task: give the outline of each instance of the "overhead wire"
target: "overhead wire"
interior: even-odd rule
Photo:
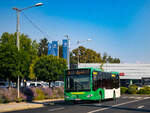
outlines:
[[[48,34],[42,31],[40,27],[33,22],[27,15],[24,15],[26,14],[22,12],[23,16],[34,26],[37,30],[43,34],[45,38],[46,38],[46,37],[51,39],[52,40],[53,40]]]

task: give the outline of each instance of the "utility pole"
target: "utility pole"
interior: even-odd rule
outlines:
[[[77,63],[77,67],[79,67],[79,47],[80,41],[78,39],[77,43],[78,47],[78,54],[77,59],[78,59]]]
[[[34,7],[40,6],[44,4],[42,3],[38,3],[34,5],[26,8],[21,9],[15,8],[11,8],[14,10],[16,10],[17,14],[17,26],[16,24],[17,28],[16,26],[17,36],[17,46],[19,52],[20,49],[20,41],[19,37],[20,33],[20,22],[19,21],[20,13],[23,9],[24,10]],[[20,78],[18,74],[18,81],[17,79],[18,84],[17,88],[18,94],[17,96],[19,100],[20,96],[20,92],[19,94],[20,90]]]
[[[93,39],[88,39],[84,41],[77,40],[78,50],[78,52],[77,61],[78,59],[77,64],[78,69],[79,68],[80,58],[79,54],[80,52],[79,47],[80,43],[86,42],[87,41],[91,41]]]
[[[68,69],[70,69],[70,40],[68,35],[65,35],[66,39],[67,37],[68,42],[67,55],[67,61]]]
[[[59,59],[59,41],[57,41],[58,47],[57,56]]]
[[[20,33],[20,26],[19,22],[20,10],[16,10],[17,12],[17,29],[16,27],[17,33],[17,46],[19,52],[20,49],[19,37]],[[20,92],[19,94],[20,90],[20,78],[18,74],[18,88],[17,86],[18,93],[17,97],[20,98]]]

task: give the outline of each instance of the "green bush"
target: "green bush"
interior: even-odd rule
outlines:
[[[128,89],[127,87],[121,87],[121,94],[123,94],[127,93]]]
[[[138,91],[138,94],[150,94],[150,87],[146,86],[142,88]]]
[[[36,96],[33,98],[36,100],[41,100],[45,99],[45,96],[43,91],[41,90],[43,89],[37,88],[36,89]]]
[[[131,94],[136,94],[138,89],[139,88],[135,85],[130,85],[128,89],[128,93]]]
[[[9,101],[2,95],[0,95],[0,103],[7,103]]]

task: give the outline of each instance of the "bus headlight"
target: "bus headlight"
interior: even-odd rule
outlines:
[[[88,98],[93,96],[93,94],[91,94],[87,96]]]

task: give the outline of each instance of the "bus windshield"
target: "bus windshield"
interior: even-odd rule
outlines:
[[[69,91],[75,92],[80,91],[90,91],[90,75],[73,75],[69,76],[66,76],[66,91],[70,92]]]

